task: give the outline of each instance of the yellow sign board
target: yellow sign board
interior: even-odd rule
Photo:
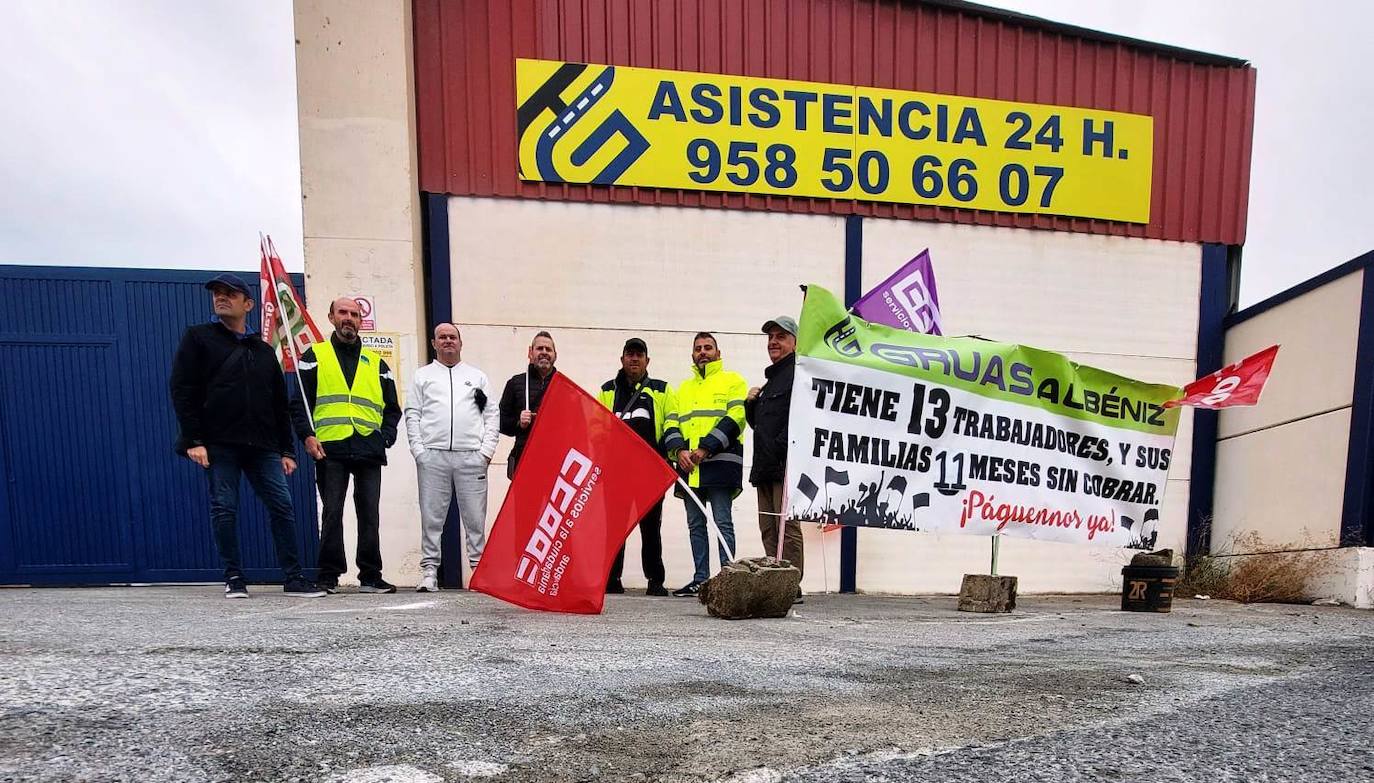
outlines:
[[[403,395],[404,387],[400,380],[402,376],[400,341],[400,335],[396,333],[363,333],[359,335],[363,347],[374,351],[387,365],[396,380],[398,401],[404,405]]]
[[[516,61],[520,177],[525,180],[653,187],[860,200],[1083,217],[1141,223],[1149,222],[1153,133],[1152,117],[1116,112],[841,85],[640,68],[521,59]]]

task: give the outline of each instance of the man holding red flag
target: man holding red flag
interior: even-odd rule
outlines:
[[[316,477],[322,503],[319,563],[319,586],[331,592],[337,591],[339,578],[347,569],[343,537],[343,510],[351,476],[358,529],[356,558],[361,593],[393,593],[396,588],[382,578],[379,510],[382,466],[387,463],[386,450],[396,441],[401,413],[391,368],[375,352],[362,347],[358,332],[362,314],[355,299],[343,296],[331,303],[329,320],[335,329],[329,340],[312,345],[298,359],[297,375],[305,406],[292,406],[297,434],[316,463]]]
[[[659,454],[597,400],[561,374],[553,375],[543,396],[539,412],[505,500],[493,526],[484,554],[470,584],[473,589],[530,609],[592,614],[602,612],[607,577],[612,560],[635,525],[662,497],[676,475]]]

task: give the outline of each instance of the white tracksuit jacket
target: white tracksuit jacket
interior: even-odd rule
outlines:
[[[463,361],[450,368],[439,362],[435,361],[415,371],[403,409],[410,450],[416,458],[426,449],[454,451],[479,450],[489,461],[495,453],[499,439],[498,420],[498,399],[492,392],[487,374]],[[479,402],[484,402],[485,406],[479,409]]]

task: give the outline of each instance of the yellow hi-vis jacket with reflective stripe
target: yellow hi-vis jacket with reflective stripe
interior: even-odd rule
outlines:
[[[342,441],[356,433],[367,436],[381,427],[384,405],[380,373],[381,359],[374,351],[362,347],[351,389],[347,384],[332,342],[326,339],[311,346],[318,364],[315,407],[312,415],[316,436],[322,442]]]
[[[670,397],[672,406],[664,420],[663,446],[670,459],[675,463],[679,449],[703,448],[708,456],[687,476],[690,487],[729,487],[738,492],[742,485],[743,447],[745,416],[745,401],[748,391],[746,380],[736,372],[724,370],[720,359],[701,368],[694,367],[692,376],[683,382]]]

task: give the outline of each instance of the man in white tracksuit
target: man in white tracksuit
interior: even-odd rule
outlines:
[[[488,467],[499,441],[497,402],[491,398],[490,381],[484,372],[461,361],[462,340],[456,325],[441,322],[435,329],[432,343],[437,360],[415,371],[405,403],[404,416],[410,448],[416,461],[422,522],[421,539],[421,576],[417,592],[438,591],[437,571],[441,561],[441,538],[452,495],[456,493],[469,563],[475,568],[485,545]]]

